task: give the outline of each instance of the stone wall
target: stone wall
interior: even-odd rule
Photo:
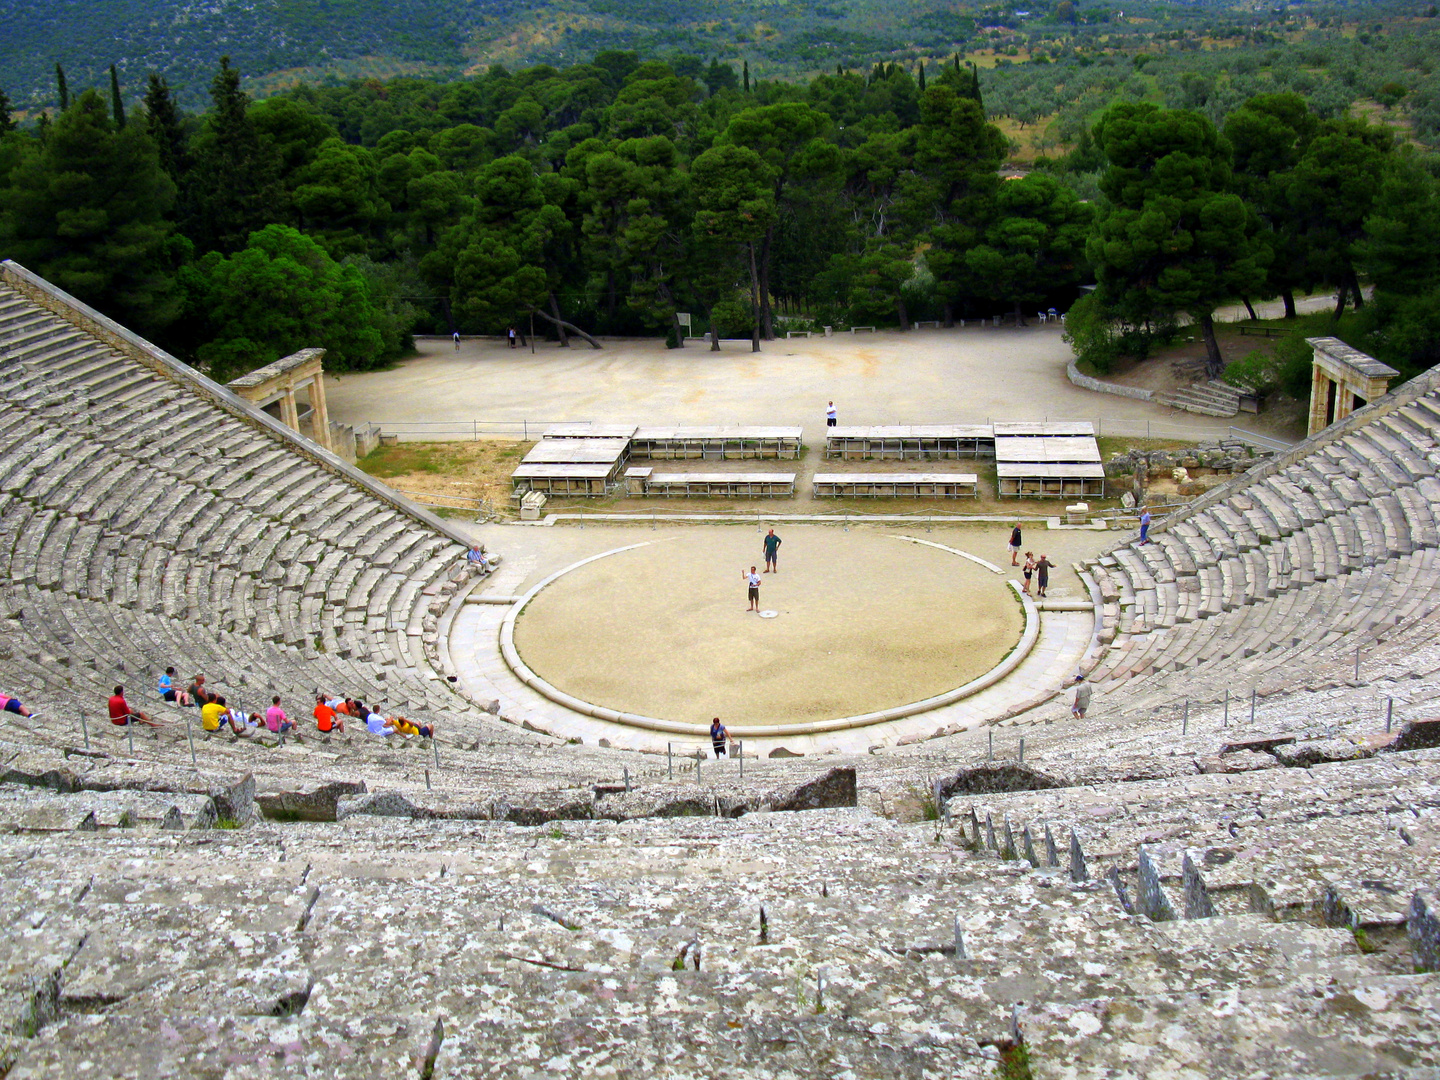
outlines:
[[[1110,394],[1139,400],[1152,401],[1154,396],[1152,391],[1140,388],[1110,383],[1080,373],[1074,358],[1067,363],[1067,377],[1072,384],[1091,391]]]

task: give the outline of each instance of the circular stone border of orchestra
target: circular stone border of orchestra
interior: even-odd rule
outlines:
[[[727,729],[734,738],[764,740],[784,737],[821,735],[877,725],[910,717],[956,703],[999,682],[1022,663],[1034,647],[1040,632],[1039,612],[1032,598],[1024,594],[1016,580],[1006,581],[1021,606],[1023,625],[1018,643],[991,669],[962,685],[938,695],[878,711],[820,721],[766,726],[734,726]],[[709,725],[674,721],[616,710],[585,701],[552,685],[528,666],[514,644],[514,625],[526,605],[556,580],[595,561],[652,544],[652,540],[616,548],[582,559],[553,573],[532,587],[511,606],[501,625],[499,636],[501,653],[507,666],[520,681],[558,706],[582,715],[633,729],[701,738],[708,737]],[[563,737],[568,733],[554,730],[553,734]]]

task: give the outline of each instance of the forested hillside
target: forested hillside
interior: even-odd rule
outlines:
[[[1248,363],[1245,378],[1259,387],[1304,382],[1304,334],[1335,333],[1409,372],[1440,361],[1440,172],[1435,157],[1406,138],[1404,115],[1369,98],[1300,94],[1276,72],[1294,69],[1291,49],[1279,48],[1276,65],[1246,75],[1217,66],[1178,70],[1187,50],[1023,66],[1068,71],[1077,84],[1102,69],[1071,118],[1070,138],[1020,171],[1005,165],[1015,146],[997,124],[1004,70],[963,63],[885,64],[798,80],[755,80],[745,63],[660,62],[613,50],[568,67],[491,68],[474,78],[362,80],[252,100],[228,57],[210,79],[208,109],[187,114],[158,74],[137,103],[116,71],[105,91],[64,89],[63,109],[17,126],[0,100],[0,250],[224,379],[309,344],[327,347],[332,368],[367,368],[402,355],[411,332],[494,332],[531,325],[567,345],[610,333],[678,337],[677,312],[693,313],[698,327],[759,342],[800,327],[1024,315],[1049,306],[1070,310],[1069,331],[1081,355],[1099,368],[1167,340],[1184,317],[1197,320],[1220,367],[1209,317],[1217,304],[1335,288],[1336,313],[1297,330],[1275,359]]]

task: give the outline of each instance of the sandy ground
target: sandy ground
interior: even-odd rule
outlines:
[[[526,528],[518,526],[476,526],[473,531],[494,550],[519,556],[502,569],[496,590],[522,592],[556,570],[591,554],[638,542],[657,541],[654,545],[601,560],[562,578],[539,595],[516,623],[516,645],[533,668],[557,686],[590,701],[641,713],[692,722],[781,723],[844,716],[912,701],[955,687],[993,666],[1018,639],[1021,615],[1002,577],[950,553],[894,539],[903,534],[966,550],[1001,565],[1018,580],[1005,552],[1008,529],[985,527],[778,526],[783,541],[779,575],[763,575],[760,606],[780,612],[774,620],[748,613],[742,568],[760,564],[761,526]],[[1025,543],[1057,563],[1050,596],[1081,597],[1084,589],[1068,564],[1109,546],[1116,533],[1028,530]]]
[[[1022,328],[975,327],[765,342],[757,355],[744,343],[726,343],[718,354],[697,343],[672,351],[656,340],[606,339],[602,350],[542,344],[535,355],[488,339],[465,340],[458,351],[447,341],[421,341],[421,355],[390,370],[326,378],[331,419],[348,423],[415,424],[419,422],[526,421],[536,424],[572,420],[653,424],[801,425],[808,445],[822,445],[826,402],[836,401],[841,425],[988,421],[992,419],[1116,419],[1169,425],[1168,434],[1222,430],[1224,422],[1073,387],[1064,371],[1071,352],[1056,322]],[[456,438],[455,427],[432,438]]]

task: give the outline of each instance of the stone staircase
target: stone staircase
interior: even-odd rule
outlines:
[[[1157,404],[1194,413],[1226,418],[1233,417],[1240,411],[1241,391],[1219,380],[1210,380],[1202,383],[1194,383],[1172,392],[1157,392],[1153,398]]]

